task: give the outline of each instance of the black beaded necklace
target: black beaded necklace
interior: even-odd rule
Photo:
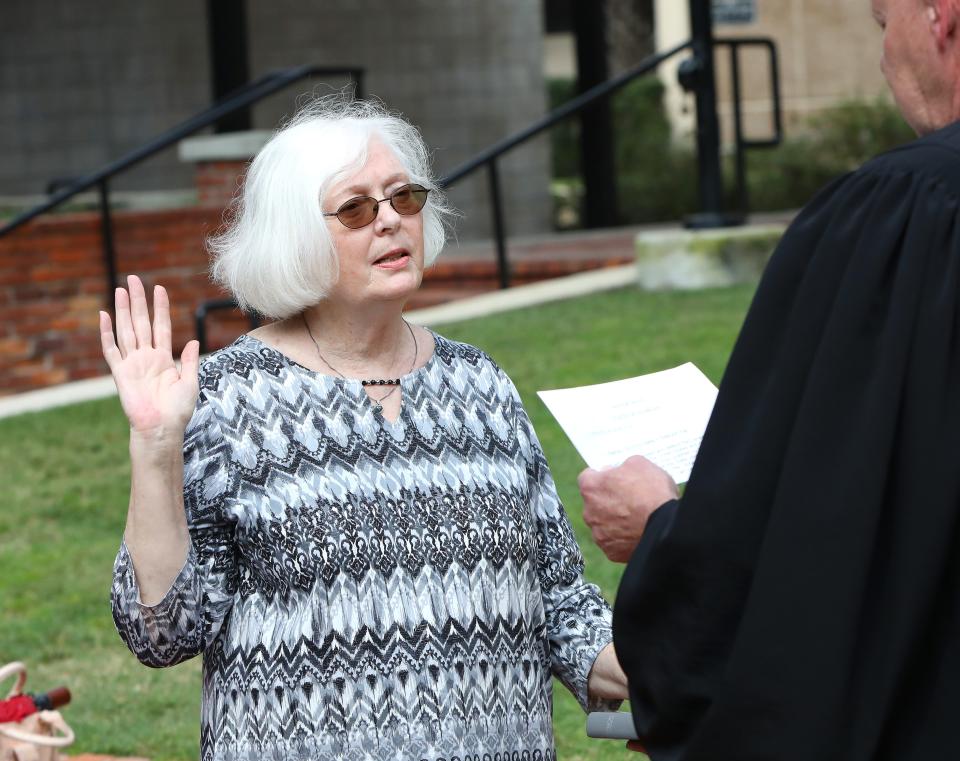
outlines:
[[[389,386],[393,387],[380,398],[371,398],[374,403],[376,412],[382,411],[382,402],[396,391],[401,384],[401,378],[388,378],[386,379],[364,379],[360,381],[363,387],[374,386]],[[338,376],[345,380],[350,380],[333,366],[323,355],[306,318],[305,313],[301,313],[302,320],[309,336],[313,343],[320,360]],[[418,342],[410,324],[404,318],[403,321],[413,342],[414,348],[413,360],[408,373],[412,372],[415,367],[418,356]]]

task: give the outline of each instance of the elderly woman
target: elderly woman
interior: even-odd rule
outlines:
[[[325,101],[314,105],[274,136],[253,161],[228,231],[211,241],[215,275],[245,307],[274,320],[199,363],[197,342],[186,344],[179,372],[172,358],[168,297],[161,286],[154,288],[152,325],[143,286],[135,276],[116,295],[116,339],[108,314],[100,313],[103,348],[131,426],[132,487],[124,540],[116,560],[112,598],[115,621],[122,638],[143,663],[160,668],[203,653],[202,759],[553,759],[551,676],[557,675],[584,706],[626,696],[626,684],[612,651],[609,606],[582,577],[582,558],[533,429],[510,378],[483,352],[405,322],[402,309],[442,246],[449,209],[429,170],[427,151],[415,127],[375,105]]]

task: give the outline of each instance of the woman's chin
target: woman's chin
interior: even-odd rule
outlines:
[[[422,273],[410,270],[392,273],[390,277],[373,284],[368,294],[368,299],[382,301],[400,301],[404,302],[410,298],[419,290],[422,280]]]

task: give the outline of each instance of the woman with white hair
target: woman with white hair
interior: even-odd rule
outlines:
[[[108,314],[100,313],[103,348],[131,426],[131,494],[124,540],[116,560],[112,600],[117,630],[139,660],[152,667],[170,666],[202,652],[204,660],[201,754],[203,759],[553,759],[551,676],[558,675],[584,707],[626,697],[626,683],[611,646],[610,610],[595,587],[583,581],[581,555],[532,427],[510,378],[483,352],[404,321],[401,311],[442,246],[451,212],[430,171],[427,151],[415,127],[374,104],[326,100],[313,105],[275,135],[253,161],[227,231],[211,241],[215,275],[244,307],[274,320],[200,362],[196,341],[184,347],[179,372],[172,358],[168,296],[160,285],[154,288],[152,325],[143,286],[135,276],[116,295],[116,338]]]

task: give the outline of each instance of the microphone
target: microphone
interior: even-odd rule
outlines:
[[[587,737],[626,740],[636,740],[638,737],[631,712],[590,712],[587,718],[586,731]]]

